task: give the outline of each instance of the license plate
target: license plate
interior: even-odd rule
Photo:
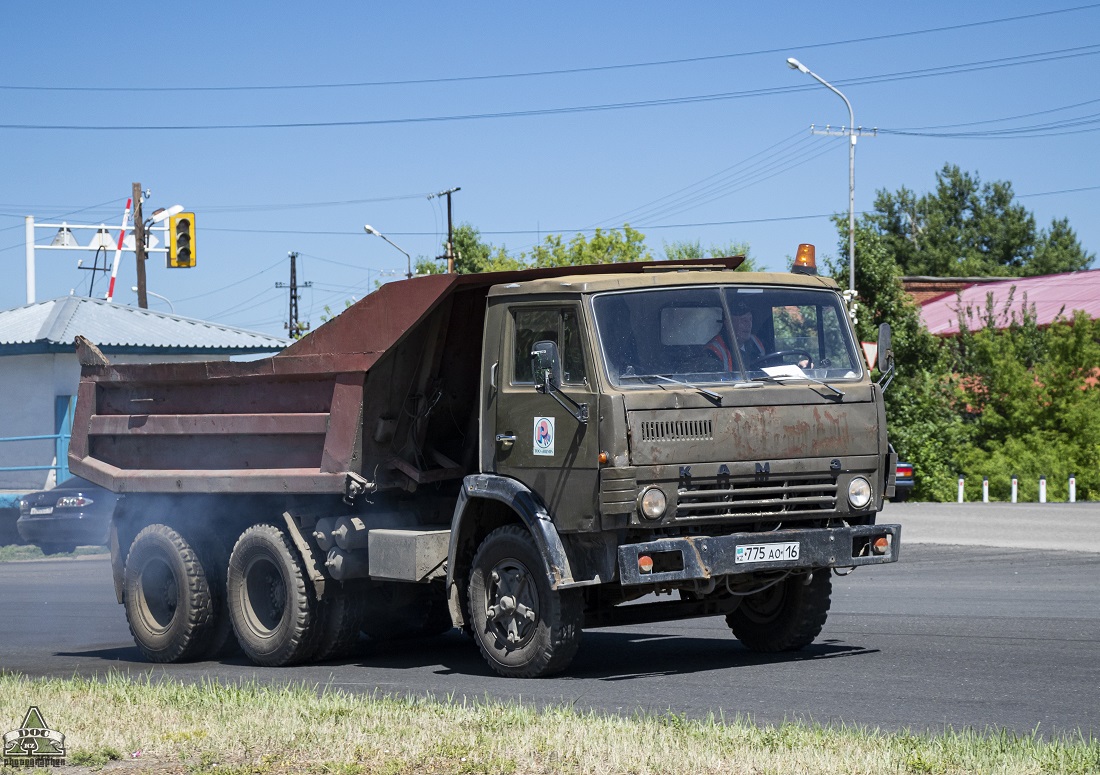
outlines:
[[[800,542],[788,542],[784,543],[775,543],[752,545],[737,545],[735,552],[735,564],[747,563],[799,560],[800,548]]]
[[[51,505],[50,507],[32,507],[30,510],[30,515],[43,515],[52,514],[54,509]]]

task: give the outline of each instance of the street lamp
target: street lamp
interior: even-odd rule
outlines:
[[[411,265],[411,258],[410,254],[394,243],[390,239],[380,232],[372,227],[372,226],[368,224],[364,226],[365,232],[370,235],[376,236],[381,238],[406,256],[407,260],[407,269],[406,278],[408,279],[412,278]]]
[[[167,303],[172,313],[175,314],[174,306],[168,298],[164,296],[146,289],[146,293],[164,301]],[[136,293],[140,292],[138,286],[132,286],[131,288],[132,292]]]
[[[854,241],[855,230],[854,223],[854,154],[857,136],[855,131],[854,114],[850,101],[838,89],[810,70],[795,58],[787,58],[788,66],[810,76],[839,96],[844,102],[848,109],[850,117],[848,132],[850,138],[849,149],[849,291],[854,295],[855,290]]]

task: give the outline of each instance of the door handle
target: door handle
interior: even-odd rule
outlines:
[[[513,446],[516,440],[516,436],[513,434],[497,434],[495,438],[497,443],[502,446],[503,449],[508,450]]]

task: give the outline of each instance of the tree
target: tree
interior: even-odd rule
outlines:
[[[892,253],[889,240],[870,224],[863,220],[856,229],[856,287],[859,297],[856,331],[859,341],[876,341],[878,326],[885,321],[891,325],[897,375],[885,395],[890,440],[901,457],[916,463],[914,496],[921,499],[944,500],[951,496],[951,484],[958,469],[955,453],[966,441],[966,429],[954,406],[948,355],[940,341],[929,332],[920,319],[919,308],[902,286],[902,272]],[[827,258],[826,269],[844,288],[847,284],[848,265],[846,260]],[[836,216],[839,251],[846,256],[848,245],[848,225],[846,217]]]
[[[693,242],[685,241],[678,241],[671,243],[664,243],[663,248],[666,260],[686,260],[710,257],[745,256],[744,262],[738,267],[738,271],[760,271],[756,261],[750,254],[750,248],[749,243],[745,242],[730,241],[724,245],[718,244],[712,244],[706,251],[702,247],[699,240]]]
[[[1034,258],[1030,267],[1029,275],[1039,275],[1081,270],[1090,266],[1095,256],[1084,251],[1075,232],[1070,226],[1067,218],[1053,219],[1050,228],[1041,234],[1035,250]]]
[[[536,267],[547,267],[631,262],[652,260],[652,256],[646,247],[644,234],[624,224],[622,232],[615,229],[607,231],[597,228],[591,240],[579,233],[566,244],[562,235],[548,235],[542,244],[535,247],[529,256],[521,254],[522,258],[527,259]]]
[[[961,171],[957,165],[946,164],[937,174],[935,192],[918,197],[904,186],[894,194],[881,189],[877,194],[873,211],[862,216],[861,221],[881,236],[905,275],[954,276],[1021,276],[1081,270],[1089,266],[1094,256],[1083,249],[1066,220],[1054,220],[1048,230],[1037,231],[1034,216],[1014,199],[1011,183],[1004,181],[982,184],[977,175]]]
[[[455,264],[456,273],[461,274],[522,269],[524,265],[521,259],[509,256],[504,246],[496,247],[489,243],[482,241],[480,231],[468,223],[462,223],[455,228],[453,234],[453,247],[456,255]],[[435,274],[445,272],[447,268],[443,262],[425,257],[418,257],[415,268],[416,274]],[[445,241],[441,247],[444,254],[446,249]]]
[[[1077,477],[1080,498],[1100,496],[1100,390],[1096,385],[1100,360],[1100,320],[1093,320],[1079,310],[1071,319],[1061,318],[1041,329],[1025,297],[1022,316],[1009,315],[1011,297],[1001,313],[994,308],[991,294],[984,314],[960,316],[960,335],[947,342],[953,353],[957,387],[957,411],[968,419],[970,443],[959,452],[959,473],[975,483],[988,476],[992,498],[1008,500],[1012,474],[1020,476],[1020,496],[1026,500],[1036,500],[1039,475],[1046,475],[1052,498],[1065,499],[1069,474]]]
[[[463,223],[454,230],[455,270],[459,274],[516,270],[533,267],[568,266],[652,260],[652,256],[646,247],[644,234],[625,224],[622,231],[597,229],[591,239],[579,233],[566,243],[563,235],[549,235],[529,253],[510,254],[505,246],[495,246],[482,240],[479,230],[467,223]],[[445,267],[438,262],[419,256],[415,269],[418,274],[431,274],[445,271]]]

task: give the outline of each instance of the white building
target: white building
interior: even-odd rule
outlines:
[[[93,342],[114,363],[157,362],[196,360],[227,360],[232,356],[271,353],[281,350],[292,342],[255,332],[173,315],[115,304],[98,299],[70,296],[0,312],[0,509],[17,504],[18,494],[49,487],[68,476],[66,454],[80,369],[73,342],[78,334]]]

